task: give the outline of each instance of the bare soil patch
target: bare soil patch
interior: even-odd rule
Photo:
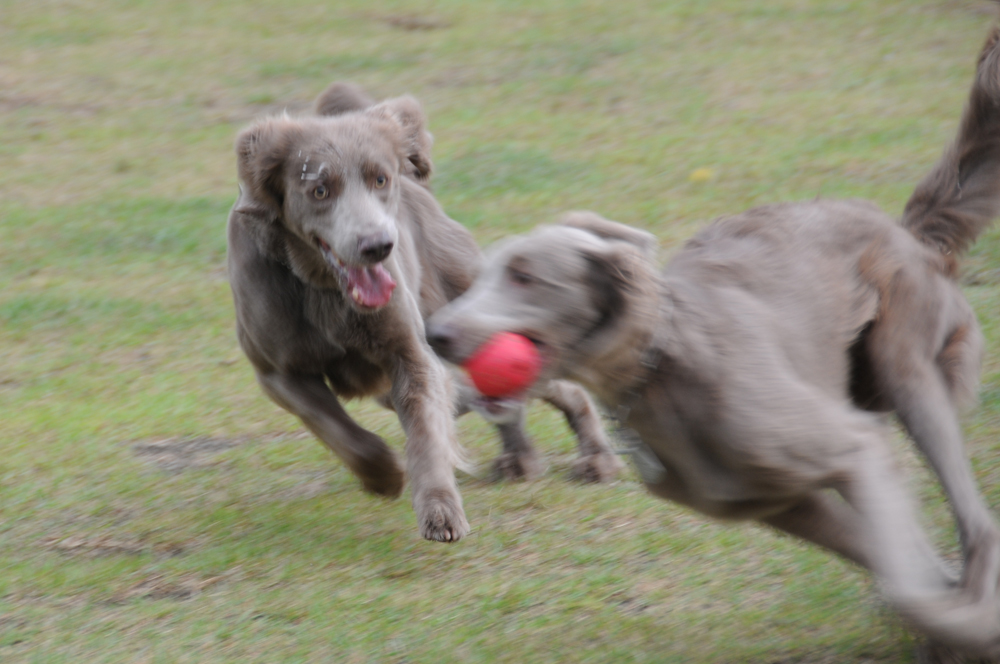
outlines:
[[[206,437],[195,437],[191,438],[171,438],[132,444],[132,450],[139,458],[166,472],[177,473],[193,469],[211,467],[219,464],[213,458],[216,454],[240,445],[241,441],[227,439]]]
[[[116,537],[104,535],[83,536],[78,535],[47,537],[40,542],[43,547],[65,553],[97,556],[123,554],[128,555],[138,555],[151,553],[170,557],[180,555],[189,547],[183,543],[175,542],[156,542],[143,538]]]
[[[422,16],[415,14],[390,14],[376,17],[376,19],[388,26],[408,31],[424,31],[448,28],[452,25],[444,20],[429,16]]]
[[[226,578],[222,575],[205,577],[194,575],[188,575],[175,579],[168,579],[161,575],[152,575],[129,587],[116,593],[111,597],[110,602],[114,604],[120,604],[139,599],[157,599],[186,600],[195,597],[208,587],[218,584]]]

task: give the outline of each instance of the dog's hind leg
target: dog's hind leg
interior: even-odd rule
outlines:
[[[892,331],[877,326],[868,342],[881,390],[888,396],[901,421],[938,476],[952,507],[958,527],[965,561],[962,582],[963,587],[981,597],[998,601],[997,587],[1000,580],[1000,529],[978,490],[966,453],[952,390],[946,378],[949,374],[928,352],[917,352],[912,345],[899,343]],[[964,344],[968,353],[978,359],[978,336],[971,327],[962,340],[951,334],[953,349],[946,345],[945,351],[935,354],[940,358],[961,350],[960,344]],[[907,316],[905,325],[914,325],[914,316]],[[885,322],[902,321],[903,316]]]
[[[855,509],[830,491],[814,491],[786,510],[761,519],[763,523],[826,548],[863,567],[873,571],[872,560],[866,548],[869,544],[864,535],[863,521]],[[918,538],[919,546],[923,547],[923,554],[927,559],[936,560],[939,571],[952,586],[958,581],[938,558],[931,544],[924,538]]]
[[[374,493],[391,497],[399,497],[404,485],[404,473],[395,454],[381,438],[358,425],[344,410],[321,376],[317,375],[292,375],[275,372],[258,372],[257,378],[266,394],[279,405],[300,418],[304,424],[360,478],[365,489]]]
[[[749,457],[756,478],[765,477],[788,495],[789,502],[785,512],[761,516],[770,523],[828,547],[872,569],[887,599],[906,619],[932,639],[974,654],[986,655],[1000,648],[1000,608],[992,601],[983,602],[956,583],[919,524],[916,509],[884,435],[883,427],[875,418],[806,385],[770,380],[780,373],[759,379],[760,390],[738,392],[745,400],[732,406],[734,411],[745,415],[740,420],[740,450],[760,453]],[[847,503],[845,510],[829,496],[822,503],[816,492],[834,488]],[[807,523],[812,518],[826,523]]]
[[[997,587],[1000,580],[1000,530],[977,489],[964,448],[960,427],[942,382],[936,372],[925,368],[910,370],[909,379],[915,385],[918,379],[920,386],[913,389],[899,388],[894,395],[899,417],[924,454],[939,477],[951,504],[958,526],[963,549],[964,565],[962,577],[962,588],[985,601],[999,602]]]
[[[604,482],[613,480],[624,466],[612,448],[606,436],[603,424],[597,409],[591,398],[584,389],[575,383],[562,380],[553,380],[548,383],[543,399],[564,413],[567,422],[578,438],[579,457],[573,464],[573,477],[586,482]]]
[[[980,585],[982,590],[995,596],[997,583],[1000,578],[1000,532],[976,485],[969,462],[965,454],[961,431],[953,410],[937,376],[927,371],[923,377],[924,387],[905,397],[905,403],[901,403],[897,410],[902,422],[919,446],[940,478],[951,503],[959,528],[966,564],[963,581],[966,585]]]
[[[857,512],[848,504],[830,491],[814,491],[788,509],[760,520],[775,528],[826,548],[863,567],[871,569],[872,565],[867,549],[867,543],[862,534],[862,522]]]
[[[840,468],[833,476],[836,487],[858,514],[861,534],[867,542],[866,555],[889,600],[902,616],[932,639],[972,656],[1000,656],[1000,607],[993,597],[985,598],[967,588],[953,585],[939,558],[934,554],[917,520],[912,501],[907,494],[887,446],[878,434],[846,426],[839,434],[850,437],[854,443],[850,466]]]

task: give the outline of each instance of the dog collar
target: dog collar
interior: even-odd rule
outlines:
[[[662,331],[672,319],[675,306],[673,292],[664,284],[660,307],[659,325],[655,328],[650,341],[640,357],[639,363],[642,368],[642,374],[629,385],[614,411],[608,415],[613,424],[613,434],[618,443],[617,454],[628,455],[644,483],[651,485],[664,483],[667,476],[667,470],[653,451],[633,428],[629,427],[627,422],[633,408],[638,402],[641,396],[642,389],[661,366],[666,356],[659,341],[656,329]]]
[[[652,343],[643,354],[640,361],[644,369],[643,375],[628,388],[624,398],[609,417],[613,424],[613,436],[617,443],[616,454],[629,456],[643,482],[648,485],[662,484],[666,480],[667,470],[653,451],[642,439],[638,432],[627,424],[631,412],[641,395],[641,388],[647,384],[651,376],[661,365],[665,354]]]

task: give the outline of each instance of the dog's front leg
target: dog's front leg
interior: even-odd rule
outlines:
[[[344,410],[321,376],[258,371],[257,377],[265,393],[279,405],[299,417],[304,424],[360,478],[365,489],[374,493],[394,498],[399,496],[404,486],[404,474],[395,454],[381,438],[358,425]]]
[[[543,474],[545,467],[526,431],[526,404],[522,404],[510,414],[508,420],[496,423],[497,430],[501,437],[503,451],[494,461],[494,472],[497,477],[505,480],[534,479]]]
[[[573,463],[573,477],[586,482],[607,482],[613,480],[625,466],[611,447],[605,433],[604,427],[595,405],[585,390],[577,384],[563,380],[553,380],[548,383],[543,399],[564,413],[568,423],[578,438],[579,458]]]
[[[454,469],[461,458],[454,427],[452,395],[448,371],[421,338],[415,338],[409,347],[396,356],[393,371],[392,404],[398,415],[406,434],[406,457],[411,486],[413,503],[417,516],[421,535],[427,539],[444,542],[455,542],[469,532],[469,525],[466,519],[454,475]]]
[[[452,374],[455,396],[455,414],[457,418],[473,410],[477,410],[482,417],[495,425],[502,441],[502,451],[493,464],[493,472],[496,479],[507,480],[533,479],[544,473],[544,465],[525,429],[526,403],[507,407],[499,412],[492,412],[486,409],[474,409],[473,402],[482,395],[457,372]]]

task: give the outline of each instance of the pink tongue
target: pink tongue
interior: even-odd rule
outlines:
[[[377,308],[384,306],[389,302],[396,283],[392,277],[385,269],[381,263],[367,267],[351,267],[347,269],[347,289],[350,296],[356,302],[366,307]]]

